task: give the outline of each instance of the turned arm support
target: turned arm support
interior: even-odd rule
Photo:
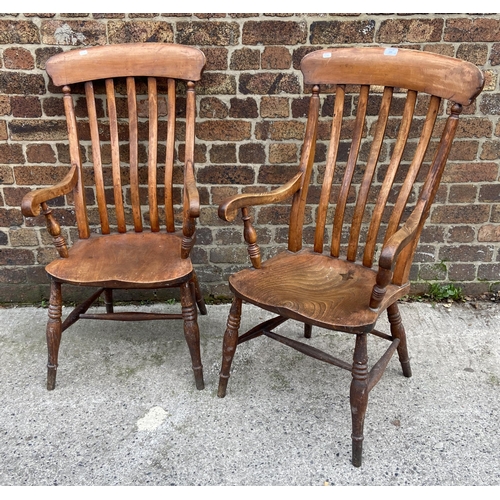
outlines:
[[[25,217],[36,217],[42,212],[45,217],[48,232],[53,238],[56,249],[62,258],[68,258],[68,250],[65,239],[61,234],[60,226],[53,216],[51,211],[46,202],[60,196],[68,193],[74,188],[77,183],[78,177],[77,165],[73,164],[69,172],[61,182],[53,186],[32,191],[23,197],[21,206],[22,212]]]
[[[396,263],[398,256],[407,245],[414,241],[418,235],[421,224],[426,216],[427,199],[421,199],[403,226],[387,240],[382,249],[379,261],[379,268],[376,279],[376,284],[374,285],[370,302],[370,308],[374,309],[378,309],[384,297],[386,291],[386,287],[390,284],[393,274],[393,269]]]
[[[182,230],[183,234],[181,245],[181,258],[188,258],[191,250],[194,245],[196,239],[195,232],[196,226],[195,219],[200,216],[200,204],[199,195],[195,180],[193,162],[189,159],[186,163],[184,173],[184,209],[183,226]]]
[[[251,206],[268,204],[280,202],[296,193],[301,188],[304,172],[300,170],[292,179],[282,186],[269,192],[252,194],[251,193],[236,195],[223,202],[219,207],[218,213],[220,218],[227,221],[232,221],[236,217],[238,209],[241,209],[244,226],[244,238],[248,246],[248,251],[250,259],[254,268],[260,268],[261,264],[261,258],[259,246],[257,244],[257,234],[251,222],[251,218],[249,214],[249,207]]]
[[[61,182],[56,185],[32,191],[24,196],[21,206],[23,215],[27,217],[35,217],[40,215],[41,210],[40,205],[59,196],[69,193],[76,185],[78,178],[77,164],[73,164],[70,170]]]

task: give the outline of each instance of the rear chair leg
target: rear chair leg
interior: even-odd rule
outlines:
[[[205,302],[202,294],[201,291],[198,279],[196,275],[197,274],[193,272],[192,282],[194,285],[194,297],[201,315],[207,315],[207,311]]]
[[[200,345],[200,339],[199,328],[197,322],[197,315],[196,308],[194,304],[192,285],[188,282],[184,282],[180,288],[181,296],[182,314],[184,322],[184,333],[191,357],[196,386],[200,390],[204,389],[203,368],[201,360]]]
[[[47,376],[47,389],[52,390],[55,388],[57,368],[58,364],[58,355],[62,331],[62,324],[61,320],[62,312],[62,302],[61,283],[51,280],[50,296],[48,312],[48,320],[46,330],[46,334],[48,353]]]
[[[230,374],[230,369],[237,345],[239,326],[240,328],[242,300],[236,296],[232,303],[223,342],[223,356],[218,389],[218,397],[222,398],[225,397],[228,381]]]
[[[398,338],[400,342],[397,350],[403,373],[405,377],[411,377],[412,373],[410,363],[407,346],[406,335],[405,331],[399,311],[397,303],[395,303],[387,308],[389,322],[390,322],[391,333],[394,338]]]
[[[360,467],[362,463],[362,454],[364,422],[368,401],[368,367],[367,344],[367,334],[357,334],[352,369],[352,379],[350,391],[350,400],[352,420],[352,464],[357,467]]]
[[[105,301],[106,313],[113,313],[114,311],[113,298],[113,289],[104,289],[104,297]]]

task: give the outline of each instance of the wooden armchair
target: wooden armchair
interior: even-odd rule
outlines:
[[[237,345],[263,335],[289,346],[307,355],[352,372],[350,399],[352,418],[352,464],[361,466],[364,420],[369,394],[381,377],[393,354],[397,351],[404,376],[411,377],[411,371],[405,333],[396,301],[409,292],[409,273],[418,240],[438,187],[463,106],[469,105],[482,90],[484,76],[474,65],[457,59],[425,52],[388,48],[341,48],[316,51],[304,57],[300,65],[305,83],[313,86],[298,173],[283,186],[268,193],[235,195],[219,206],[219,217],[232,221],[240,208],[244,224],[244,235],[253,267],[236,273],[228,281],[234,297],[225,332],[218,396],[225,397],[231,364]],[[289,222],[288,249],[263,262],[249,214],[249,207],[282,202],[292,197]],[[355,335],[353,362],[340,360],[312,346],[309,341],[303,342],[272,331],[290,318],[304,323],[304,336],[310,339],[312,325]],[[317,201],[307,197],[314,161],[319,126],[320,84],[335,88],[335,99],[325,166],[317,170],[323,181]],[[278,315],[238,336],[243,300]],[[367,334],[389,341],[389,346],[384,355],[368,368]],[[303,248],[303,231],[306,203],[317,203],[315,224],[310,248]],[[378,318],[385,310],[388,314],[390,335],[375,329]],[[446,98],[450,112],[446,121],[437,119]],[[331,233],[330,245],[325,245],[327,230]]]
[[[201,314],[207,313],[190,257],[190,252],[195,242],[195,220],[199,215],[199,198],[193,171],[194,153],[195,100],[194,82],[199,80],[205,63],[205,55],[195,48],[172,44],[144,43],[106,46],[70,51],[56,55],[47,61],[46,68],[55,85],[63,87],[63,98],[68,130],[71,167],[67,175],[58,185],[29,192],[22,201],[22,212],[27,218],[43,213],[60,257],[46,266],[51,282],[47,329],[48,359],[47,389],[54,390],[61,333],[79,319],[122,320],[183,319],[185,336],[189,348],[197,389],[204,389],[197,320],[196,302]],[[182,314],[166,314],[114,312],[113,289],[157,289],[167,287],[180,287]],[[69,248],[47,203],[54,198],[72,193],[78,229],[78,241]],[[62,322],[62,284],[99,288]],[[177,80],[186,82],[185,118],[177,120],[184,102],[179,98],[180,106],[176,104]],[[184,143],[184,169],[175,166],[176,133]],[[104,293],[106,313],[89,315],[88,308]],[[87,148],[94,166],[84,165],[81,155],[81,148]],[[76,107],[72,94],[85,94],[86,105]],[[181,231],[174,226],[179,220],[182,224]],[[174,187],[174,182],[182,185],[182,189]],[[162,114],[168,117],[160,121]]]

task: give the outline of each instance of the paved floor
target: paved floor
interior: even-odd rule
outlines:
[[[406,302],[400,308],[407,327],[414,377],[405,380],[396,359],[392,360],[384,376],[371,394],[365,427],[364,465],[357,470],[350,463],[349,373],[306,357],[269,339],[260,338],[238,347],[226,399],[216,397],[222,338],[229,305],[209,306],[209,315],[200,319],[206,388],[203,392],[195,389],[180,321],[131,323],[80,321],[63,334],[57,390],[48,393],[44,386],[46,356],[44,333],[47,310],[38,308],[0,308],[0,393],[0,485],[325,485],[500,485],[500,304],[481,302],[474,308],[469,304],[446,306]],[[321,348],[336,347],[333,353],[348,360],[352,347],[352,336],[314,329],[312,343]],[[244,310],[243,329],[268,314],[248,306]],[[287,325],[292,335],[301,336],[298,324]],[[386,342],[373,339],[373,349]]]

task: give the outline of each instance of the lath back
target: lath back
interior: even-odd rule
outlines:
[[[116,231],[122,233],[130,229],[140,232],[147,227],[155,233],[163,226],[170,232],[175,231],[174,196],[174,169],[176,153],[176,135],[184,145],[184,164],[194,163],[194,137],[195,103],[194,82],[199,80],[205,63],[205,55],[198,49],[175,44],[143,43],[105,46],[67,52],[54,56],[47,61],[46,68],[55,85],[63,86],[64,104],[68,128],[71,164],[77,166],[79,179],[73,193],[79,234],[79,238],[89,238],[91,225],[98,224],[103,235]],[[178,80],[185,81],[186,94],[185,101],[176,99]],[[93,164],[91,169],[83,165],[81,151],[86,147],[89,161]],[[75,100],[71,94],[80,92],[86,96],[83,104],[81,97]]]
[[[373,267],[378,243],[386,242],[397,230],[409,214],[408,203],[413,204],[412,196],[419,195],[415,204],[427,214],[436,193],[456,129],[462,106],[470,104],[483,87],[483,75],[474,65],[454,58],[411,50],[373,47],[328,49],[314,52],[304,57],[301,66],[305,83],[313,85],[301,165],[304,175],[302,189],[294,196],[289,234],[289,250],[296,251],[302,246],[303,218],[314,159],[316,142],[324,133],[318,118],[320,106],[319,89],[323,85],[334,89],[335,97],[325,165],[318,174],[322,179],[314,233],[314,250],[321,253],[327,245],[332,256],[343,256],[350,261],[360,260],[367,267]],[[399,284],[406,283],[416,243],[399,258],[392,282]],[[449,117],[444,124],[438,118],[444,99],[451,100]],[[329,232],[331,236],[329,243],[326,238]]]

